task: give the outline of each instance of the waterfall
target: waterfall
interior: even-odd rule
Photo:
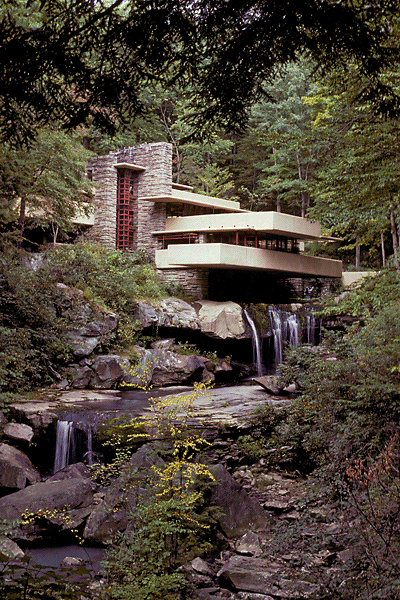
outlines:
[[[308,344],[315,345],[315,318],[313,314],[312,313],[308,313],[305,317],[305,342]]]
[[[260,340],[253,320],[246,310],[243,311],[249,324],[252,332],[253,354],[253,362],[256,367],[257,376],[260,377],[263,375],[262,359],[261,352]]]
[[[282,314],[279,308],[273,306],[269,306],[269,312],[270,318],[274,344],[274,361],[275,365],[279,364],[283,362],[283,331]]]
[[[301,323],[299,317],[294,313],[283,311],[278,307],[270,306],[269,311],[273,341],[274,350],[273,355],[273,364],[276,366],[283,362],[285,343],[296,348],[300,345],[301,337]]]
[[[301,334],[301,325],[299,320],[296,314],[291,313],[287,315],[287,322],[288,334],[286,339],[290,345],[297,348],[299,346]]]
[[[56,442],[54,466],[53,472],[56,473],[68,465],[83,461],[90,465],[93,463],[93,438],[92,425],[85,423],[62,420],[57,421],[56,438]]]
[[[69,459],[71,443],[71,436],[73,429],[73,423],[69,421],[64,421],[60,420],[57,422],[56,437],[56,446],[54,466],[54,474],[69,464]]]
[[[86,459],[87,464],[90,466],[93,464],[93,456],[92,435],[92,431],[91,427],[89,427],[87,433],[87,452],[84,454],[83,459]]]

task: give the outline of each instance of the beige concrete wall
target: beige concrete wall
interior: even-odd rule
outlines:
[[[166,226],[165,230],[169,232],[183,232],[200,231],[204,232],[229,231],[234,231],[236,230],[265,232],[300,239],[316,239],[320,238],[321,234],[320,224],[311,222],[299,217],[270,211],[269,212],[245,213],[234,213],[168,218],[166,222]]]
[[[167,250],[157,250],[156,255],[156,266],[161,269],[180,265],[188,267],[209,267],[246,268],[264,270],[279,273],[290,273],[296,275],[302,275],[332,277],[341,277],[342,271],[342,265],[341,261],[255,248],[215,243],[210,244],[176,245],[170,245]]]
[[[176,189],[176,184],[172,184],[172,192],[169,194],[157,196],[147,196],[142,199],[150,202],[167,203],[180,203],[189,204],[206,208],[219,209],[229,212],[239,212],[244,213],[249,211],[240,208],[240,203],[238,202],[217,198],[191,192],[186,190]]]
[[[377,275],[375,271],[366,271],[362,272],[343,272],[342,277],[342,283],[343,287],[351,287],[361,282],[364,278]]]

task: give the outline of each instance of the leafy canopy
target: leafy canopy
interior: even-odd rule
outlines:
[[[144,107],[140,92],[150,83],[156,81],[167,86],[176,81],[193,83],[195,91],[192,104],[196,107],[193,119],[202,134],[211,122],[232,128],[245,124],[247,107],[265,92],[263,82],[270,81],[277,69],[305,53],[312,58],[320,71],[324,72],[339,64],[345,69],[349,62],[357,65],[361,86],[359,95],[373,102],[376,110],[390,115],[399,111],[400,99],[390,82],[381,78],[382,69],[388,70],[398,54],[395,19],[399,4],[393,0],[360,0],[356,3],[345,0],[248,0],[241,2],[234,0],[111,0],[99,3],[89,3],[85,0],[5,0],[0,10],[0,74],[2,81],[0,101],[0,129],[2,137],[20,145],[32,139],[38,127],[57,120],[69,129],[89,120],[105,131],[115,131],[123,118],[131,118],[141,113]]]

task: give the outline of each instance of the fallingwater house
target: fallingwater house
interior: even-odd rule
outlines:
[[[158,271],[164,280],[181,284],[193,298],[202,299],[225,300],[234,298],[239,301],[273,301],[273,290],[279,290],[282,303],[282,286],[297,292],[298,296],[305,295],[317,278],[340,278],[342,274],[342,261],[303,255],[301,252],[306,241],[328,241],[321,235],[320,224],[303,218],[276,212],[252,212],[241,209],[238,202],[193,193],[191,187],[172,183],[172,146],[166,143],[153,143],[122,149],[94,159],[88,164],[88,175],[96,184],[93,215],[81,223],[87,226],[85,238],[109,248],[119,248],[123,250],[136,250],[142,248],[155,260]]]

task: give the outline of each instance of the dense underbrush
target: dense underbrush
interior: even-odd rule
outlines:
[[[242,441],[242,446],[255,461],[262,457],[272,465],[286,453],[291,453],[290,468],[313,480],[314,488],[329,501],[338,502],[348,516],[348,544],[352,555],[347,564],[348,584],[337,592],[339,598],[348,600],[355,598],[364,600],[373,598],[398,599],[400,591],[400,308],[398,276],[389,270],[374,281],[370,280],[339,303],[330,302],[329,311],[336,305],[336,313],[343,314],[345,308],[360,318],[345,331],[334,334],[325,333],[322,345],[316,348],[305,346],[288,352],[285,364],[280,367],[280,374],[287,383],[295,381],[298,387],[298,394],[288,410],[275,413],[269,406],[256,415],[252,434]]]
[[[70,350],[66,336],[66,325],[59,310],[60,296],[56,283],[60,283],[83,290],[85,299],[97,306],[102,306],[117,312],[121,318],[120,327],[122,336],[128,336],[134,331],[133,314],[135,303],[139,298],[154,298],[168,294],[158,279],[155,268],[147,254],[142,252],[123,253],[117,250],[107,251],[97,246],[88,244],[79,244],[71,246],[60,246],[46,250],[32,268],[32,256],[11,250],[0,254],[0,391],[20,391],[51,383],[53,373],[64,366],[71,358]]]

